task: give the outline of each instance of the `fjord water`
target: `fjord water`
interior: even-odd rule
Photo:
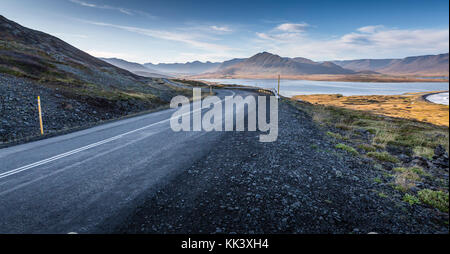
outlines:
[[[345,82],[323,81],[293,80],[285,80],[281,79],[281,95],[289,97],[296,95],[321,94],[341,94],[345,96],[354,95],[397,95],[407,93],[437,91],[449,90],[449,82],[414,82],[392,83],[358,82]],[[224,84],[231,84],[253,86],[270,89],[277,88],[277,79],[204,79],[202,80]]]

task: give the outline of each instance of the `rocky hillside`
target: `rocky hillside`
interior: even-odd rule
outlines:
[[[401,59],[364,59],[356,60],[334,61],[334,63],[342,67],[356,71],[372,71],[387,74],[407,74],[424,75],[449,76],[449,54],[448,54],[430,55],[409,57]]]
[[[37,121],[36,106],[36,97],[41,96],[44,109],[44,120],[47,129],[59,130],[87,124],[161,106],[168,103],[174,95],[188,91],[165,84],[159,79],[145,78],[114,66],[90,55],[49,34],[26,28],[0,15],[0,143],[18,140],[39,134],[39,130],[33,126]]]

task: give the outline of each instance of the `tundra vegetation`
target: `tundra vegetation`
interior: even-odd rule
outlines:
[[[307,100],[308,96],[298,96],[291,99],[282,99],[308,114],[317,124],[336,144],[336,148],[340,149],[350,156],[360,156],[371,159],[374,170],[380,170],[383,177],[374,179],[375,183],[391,186],[392,193],[380,192],[379,197],[401,196],[400,202],[405,202],[411,205],[418,205],[432,207],[442,212],[448,212],[449,200],[448,188],[449,184],[448,171],[449,132],[448,125],[448,106],[434,105],[430,103],[420,101],[419,95],[407,96],[395,96],[395,100],[416,101],[418,104],[416,109],[418,114],[423,104],[423,110],[436,110],[437,117],[429,117],[424,121],[419,121],[414,115],[409,117],[414,119],[400,118],[401,114],[395,112],[385,113],[387,109],[382,106],[373,107],[373,102],[366,102],[367,107],[357,108],[361,103],[361,97],[356,98],[340,99],[334,96],[311,96],[311,103],[304,101],[298,101],[298,99]],[[349,103],[356,100],[360,102],[356,105]],[[442,125],[446,118],[447,126]],[[400,103],[398,107],[406,106]],[[397,117],[386,116],[392,115]]]

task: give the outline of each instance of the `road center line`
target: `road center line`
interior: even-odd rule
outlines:
[[[99,141],[95,143],[91,144],[57,155],[40,161],[23,166],[6,172],[0,173],[0,179],[13,175],[38,166],[43,165],[48,163],[80,152],[102,145],[113,141],[121,138],[124,136],[146,129],[159,124],[167,122],[171,120],[170,118],[163,120],[134,130],[121,134],[117,135],[107,139]],[[189,115],[195,112],[202,110],[204,108],[200,108],[181,115],[179,116]],[[220,101],[215,103],[216,104],[223,102],[226,98]],[[232,91],[231,91],[233,96],[236,94]]]

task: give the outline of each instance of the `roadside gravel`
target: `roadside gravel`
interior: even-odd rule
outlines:
[[[116,119],[131,114],[140,112],[151,109],[160,105],[150,105],[142,103],[138,101],[118,101],[114,104],[108,101],[94,100],[83,100],[83,98],[75,99],[65,95],[64,91],[60,89],[51,89],[27,79],[19,78],[4,74],[0,74],[0,147],[29,141],[29,140],[40,136],[40,131],[38,113],[37,96],[41,96],[44,130],[46,135],[58,133],[91,126],[107,120]]]
[[[435,209],[416,205],[412,206],[402,201],[402,196],[385,183],[379,183],[373,179],[382,177],[382,172],[374,168],[371,160],[350,155],[344,151],[336,149],[334,144],[307,114],[281,102],[279,112],[279,132],[278,141],[271,143],[260,143],[258,139],[259,133],[251,132],[228,132],[210,153],[163,186],[152,195],[115,229],[114,233],[305,233],[326,233],[365,234],[370,232],[385,233],[448,233],[448,215]]]

